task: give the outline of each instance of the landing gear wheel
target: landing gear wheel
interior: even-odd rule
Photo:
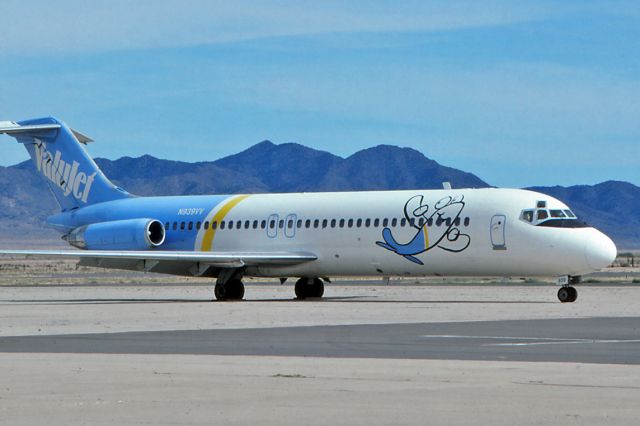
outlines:
[[[227,299],[227,289],[225,285],[226,284],[217,283],[214,288],[214,293],[216,300],[221,301],[223,301]]]
[[[578,294],[576,289],[574,287],[568,286],[564,286],[566,287],[561,287],[558,291],[557,295],[560,302],[564,303],[568,303],[575,302],[577,299]]]
[[[323,280],[319,278],[315,278],[311,279],[302,277],[298,280],[295,285],[295,294],[298,299],[302,300],[310,297],[313,298],[321,298],[324,293],[324,285]]]
[[[225,283],[216,283],[214,290],[214,294],[217,300],[221,301],[230,300],[241,300],[243,297],[245,292],[243,282],[239,279],[231,279]]]
[[[323,280],[319,278],[315,278],[312,285],[311,297],[317,298],[321,298],[323,296],[324,292],[324,285]]]

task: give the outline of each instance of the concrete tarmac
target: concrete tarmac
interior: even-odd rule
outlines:
[[[637,424],[640,413],[640,286],[584,286],[576,304],[557,303],[554,286],[456,286],[364,285],[327,286],[327,300],[292,301],[292,286],[247,286],[247,302],[209,303],[211,288],[202,286],[0,287],[0,424],[191,424],[335,425],[511,424]]]

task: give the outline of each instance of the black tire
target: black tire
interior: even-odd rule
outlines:
[[[324,284],[323,280],[319,278],[315,278],[313,281],[311,292],[311,297],[317,298],[321,298],[323,296],[324,292]]]
[[[566,303],[573,301],[571,299],[572,293],[571,291],[572,287],[561,287],[558,291],[557,296],[560,302],[565,303]]]
[[[310,286],[309,286],[307,282],[307,278],[300,278],[296,283],[294,288],[295,294],[297,299],[302,300],[306,299],[308,296],[308,291]]]
[[[577,300],[578,294],[577,290],[573,287],[568,287],[568,288],[570,291],[570,298],[569,302],[574,302]]]
[[[230,300],[242,300],[244,296],[245,291],[243,283],[240,279],[230,279],[225,285],[229,294],[228,294],[227,298]]]
[[[309,279],[303,277],[298,280],[295,285],[295,294],[297,299],[303,300],[307,298],[321,298],[324,293],[324,283],[322,279],[318,278],[314,278],[309,283]]]
[[[227,287],[223,284],[217,283],[214,288],[214,293],[216,300],[221,301],[227,300],[228,294]]]

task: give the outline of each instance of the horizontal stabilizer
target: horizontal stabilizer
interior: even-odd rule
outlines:
[[[13,136],[23,134],[32,134],[36,135],[40,133],[53,130],[57,130],[61,128],[61,124],[47,124],[25,125],[21,125],[12,121],[0,121],[0,134],[5,134]],[[74,129],[70,129],[73,134],[80,143],[86,144],[94,141],[90,137]]]
[[[0,134],[16,135],[21,134],[33,134],[46,131],[59,129],[62,126],[59,124],[48,124],[26,125],[20,125],[15,122],[11,121],[0,121]]]

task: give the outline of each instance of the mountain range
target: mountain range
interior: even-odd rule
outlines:
[[[184,195],[228,193],[296,192],[364,190],[418,189],[442,188],[442,183],[448,180],[454,188],[489,187],[488,183],[473,174],[439,164],[413,149],[382,145],[360,151],[346,158],[293,143],[277,144],[265,141],[239,153],[213,161],[192,163],[159,159],[149,155],[136,158],[125,157],[115,160],[96,158],[96,163],[114,183],[137,195]],[[611,236],[620,248],[629,249],[640,248],[640,187],[624,182],[609,181],[594,186],[550,187],[533,187],[529,189],[545,193],[565,201],[579,216]],[[43,180],[36,174],[33,163],[29,160],[13,166],[0,168],[0,239],[41,239],[53,241],[58,235],[42,226],[44,219],[58,209]]]

